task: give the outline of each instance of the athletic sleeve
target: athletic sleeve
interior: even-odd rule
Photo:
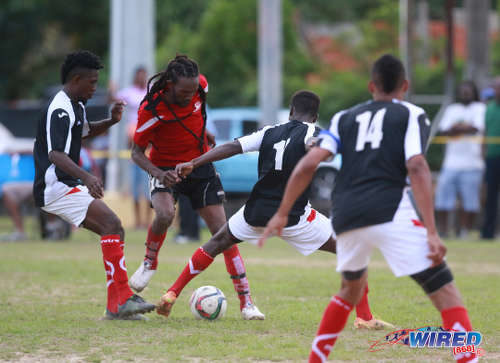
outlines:
[[[339,123],[341,116],[347,111],[340,111],[334,115],[331,121],[330,128],[326,130],[321,131],[318,136],[319,137],[318,146],[329,151],[333,154],[337,154],[340,149],[340,142],[339,127]]]
[[[429,119],[423,110],[419,113],[410,111],[410,114],[404,142],[405,156],[405,160],[408,161],[412,157],[419,154],[425,154],[427,143],[430,133],[430,128],[431,124]]]
[[[304,144],[307,145],[308,140],[311,138],[319,135],[319,128],[315,126],[315,125],[311,123],[312,124],[307,124],[307,130],[304,139]]]
[[[203,89],[205,93],[208,93],[208,82],[206,78],[203,74],[200,74],[199,77],[199,83],[200,85]]]
[[[83,116],[84,122],[83,120],[82,138],[83,138],[88,136],[90,132],[90,125],[88,120],[87,120],[85,107],[84,106],[82,103],[80,103],[83,110]]]
[[[152,133],[155,128],[159,126],[160,123],[158,118],[153,115],[151,111],[147,110],[143,107],[141,107],[138,112],[138,120],[137,127],[134,134],[134,142],[139,146],[143,148],[147,147],[152,138]]]
[[[252,151],[257,151],[259,150],[262,143],[262,141],[266,131],[267,130],[273,126],[267,126],[249,135],[241,137],[237,139],[241,145],[242,149],[243,154],[244,153]]]
[[[56,108],[58,109],[53,110],[51,114],[47,116],[47,142],[48,152],[54,151],[58,151],[62,152],[69,153],[71,142],[71,127],[73,126],[67,111],[61,108]]]

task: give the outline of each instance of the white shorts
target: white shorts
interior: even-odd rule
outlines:
[[[419,219],[410,201],[405,188],[403,197],[392,221],[384,223],[355,229],[341,233],[337,237],[337,271],[358,271],[367,267],[374,247],[379,249],[393,272],[397,277],[414,274],[431,267],[432,261],[426,257],[429,253],[427,238],[427,230],[420,224]]]
[[[90,195],[86,186],[78,185],[70,190],[69,192],[58,199],[43,207],[40,208],[47,212],[58,216],[69,223],[73,224],[74,226],[79,227],[85,219],[89,205],[94,201],[94,198]]]
[[[323,215],[307,205],[305,209],[305,213],[301,216],[299,221],[296,225],[284,228],[281,238],[299,251],[302,255],[309,255],[318,249],[334,235],[330,220]],[[254,227],[248,224],[244,218],[244,206],[228,220],[229,230],[233,236],[240,240],[249,242],[256,245],[264,230],[264,227]]]

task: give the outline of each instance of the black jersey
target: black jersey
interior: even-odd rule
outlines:
[[[430,130],[430,123],[423,109],[407,102],[393,100],[392,102],[370,101],[335,114],[332,119],[330,129],[321,133],[319,146],[335,153],[342,153],[342,167],[337,177],[332,199],[333,205],[332,215],[334,228],[337,234],[356,228],[388,222],[392,220],[401,200],[404,187],[407,185],[407,176],[406,161],[413,156],[424,153]]]
[[[249,225],[259,227],[266,226],[271,217],[275,214],[281,202],[287,182],[295,166],[306,153],[305,144],[309,138],[318,134],[320,130],[313,124],[294,120],[286,123],[274,126],[268,126],[252,134],[238,139],[242,147],[243,152],[259,151],[258,170],[258,180],[252,190],[250,197],[245,206],[244,213],[245,220]],[[288,227],[298,223],[301,215],[305,213],[305,208],[308,202],[308,189],[296,201],[289,215]]]
[[[54,97],[41,114],[38,122],[36,139],[34,147],[35,174],[34,189],[35,204],[40,207],[44,206],[63,196],[73,187],[82,183],[77,179],[67,174],[49,161],[48,155],[52,150],[64,152],[77,164],[79,163],[82,135],[88,133],[89,125],[86,119],[85,108],[82,102],[76,103],[71,101],[67,94],[61,90]]]

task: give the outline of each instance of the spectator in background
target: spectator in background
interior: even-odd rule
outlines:
[[[481,151],[481,144],[476,140],[472,140],[469,136],[480,135],[484,132],[484,118],[486,106],[480,102],[477,88],[472,81],[464,81],[459,85],[457,94],[458,102],[450,104],[445,111],[439,127],[440,134],[453,138],[446,145],[445,155],[440,175],[438,179],[435,203],[437,220],[443,237],[448,235],[448,214],[455,209],[458,194],[460,197],[462,209],[460,216],[460,225],[459,238],[466,238],[473,225],[480,206],[479,199],[482,176],[483,162]]]
[[[199,216],[195,210],[194,210],[188,197],[181,194],[178,199],[179,217],[179,229],[174,241],[179,244],[184,244],[190,242],[198,242],[200,239],[200,225]]]
[[[112,96],[114,102],[119,99],[126,101],[127,105],[126,111],[127,117],[127,127],[128,147],[132,147],[133,138],[137,125],[137,115],[140,104],[147,92],[147,72],[144,66],[139,66],[135,71],[132,85],[121,90]],[[147,228],[151,220],[151,209],[148,203],[144,203],[145,209],[141,214],[141,200],[147,200],[149,195],[148,187],[149,183],[147,173],[136,164],[130,161],[131,185],[131,190],[133,198],[135,227],[136,229]]]
[[[21,212],[21,208],[23,204],[29,203],[33,204],[33,181],[13,181],[4,183],[0,188],[0,197],[2,197],[3,203],[14,225],[15,230],[12,233],[0,236],[0,241],[23,241],[27,239],[24,227],[23,218]]]
[[[486,166],[485,178],[487,187],[484,224],[482,228],[481,235],[482,239],[493,239],[495,236],[498,211],[498,200],[500,180],[500,145],[497,143],[491,143],[487,142],[486,147],[486,154],[485,158]],[[494,80],[493,88],[495,92],[495,98],[488,103],[485,119],[485,135],[487,138],[500,137],[500,76]]]

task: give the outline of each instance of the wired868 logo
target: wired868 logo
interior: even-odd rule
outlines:
[[[417,329],[407,329],[395,331],[387,335],[382,339],[373,343],[370,347],[369,351],[374,352],[382,349],[389,345],[397,344],[406,345],[412,348],[452,348],[454,354],[467,353],[477,353],[479,357],[485,353],[479,346],[482,341],[482,333],[474,331],[466,332],[462,331],[446,330],[440,327],[424,327]]]

